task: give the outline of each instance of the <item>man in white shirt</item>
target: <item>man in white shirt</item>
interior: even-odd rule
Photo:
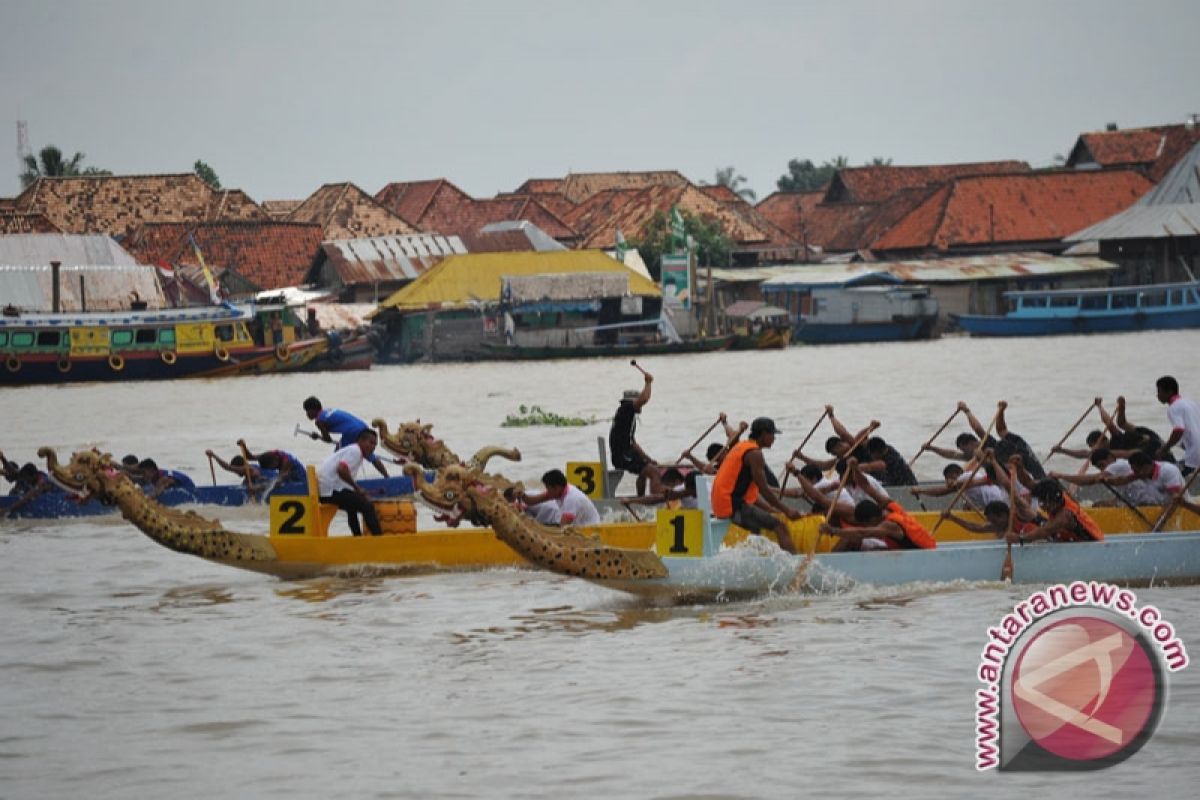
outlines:
[[[569,484],[562,470],[555,469],[546,472],[541,479],[546,491],[540,495],[528,496],[524,498],[529,505],[529,509],[541,522],[554,517],[548,516],[541,510],[549,506],[557,509],[557,524],[566,525],[574,525],[584,527],[600,524],[600,517],[597,509],[588,497],[578,488]]]
[[[1101,471],[1094,473],[1051,472],[1049,476],[1079,486],[1102,484],[1108,485],[1129,503],[1136,506],[1162,505],[1167,498],[1159,487],[1137,477],[1128,459],[1116,457],[1108,447],[1100,447],[1094,451],[1090,457],[1091,464]],[[1106,501],[1098,501],[1095,505],[1111,505],[1115,502],[1112,497]]]
[[[1170,462],[1156,461],[1144,453],[1138,452],[1130,455],[1128,461],[1133,473],[1131,477],[1109,481],[1113,486],[1138,480],[1145,483],[1149,489],[1157,493],[1164,501],[1175,497],[1182,493],[1185,481],[1179,468]]]
[[[371,535],[382,535],[381,525],[373,505],[366,492],[356,483],[356,476],[363,464],[373,453],[377,444],[377,435],[373,429],[365,428],[358,435],[355,443],[336,451],[316,469],[321,500],[336,505],[346,512],[349,526],[353,537],[362,535],[357,515],[361,513]]]
[[[1172,429],[1159,454],[1160,459],[1166,457],[1176,444],[1182,444],[1184,450],[1182,474],[1185,476],[1200,468],[1200,406],[1194,401],[1181,396],[1177,380],[1171,376],[1162,376],[1156,383],[1157,399],[1167,406],[1167,413]]]

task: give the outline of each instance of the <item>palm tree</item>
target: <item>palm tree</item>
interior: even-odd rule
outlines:
[[[749,201],[754,201],[756,198],[756,193],[748,187],[742,186],[747,180],[743,175],[736,174],[736,170],[732,165],[724,168],[718,168],[715,173],[715,185],[728,187],[732,191],[743,198]]]
[[[24,156],[25,170],[20,177],[23,187],[27,187],[41,177],[65,177],[83,175],[111,175],[109,171],[92,167],[82,168],[82,164],[85,154],[77,151],[71,159],[65,161],[62,151],[51,144],[41,150],[37,159],[32,155]]]

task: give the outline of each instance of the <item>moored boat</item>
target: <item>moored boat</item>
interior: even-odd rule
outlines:
[[[1004,315],[950,315],[963,329],[974,336],[1020,336],[1174,329],[1200,327],[1200,281],[1179,283],[1137,285],[1105,288],[1005,292],[1009,310]]]
[[[329,348],[325,338],[280,341],[275,344],[263,344],[264,316],[278,311],[225,304],[216,306],[111,312],[22,313],[0,316],[0,384],[9,386],[87,381],[154,380],[187,377],[211,377],[270,373],[302,369]]]

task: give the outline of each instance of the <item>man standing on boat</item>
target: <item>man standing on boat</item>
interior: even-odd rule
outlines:
[[[319,439],[329,443],[333,442],[332,434],[337,434],[341,437],[336,449],[344,449],[356,443],[362,431],[371,429],[364,421],[346,411],[339,409],[324,409],[319,399],[311,395],[304,401],[303,406],[307,418],[315,423],[320,433],[310,435],[314,440]],[[390,477],[380,457],[372,453],[368,458],[384,478]]]
[[[321,501],[331,503],[346,511],[348,523],[353,537],[362,535],[357,515],[361,513],[371,535],[378,536],[383,532],[374,506],[366,493],[357,483],[355,477],[365,460],[369,460],[377,444],[377,434],[371,428],[364,428],[359,434],[355,443],[334,452],[316,469]]]
[[[787,525],[771,512],[781,512],[790,520],[799,519],[801,513],[784,504],[767,480],[763,450],[770,448],[779,432],[771,418],[761,417],[752,421],[748,439],[733,446],[724,458],[713,482],[711,501],[713,517],[729,519],[735,524],[757,535],[764,528],[775,530],[780,546],[789,553],[796,553]]]
[[[609,437],[610,456],[613,466],[636,476],[636,493],[640,497],[648,492],[658,494],[663,491],[657,462],[650,458],[637,442],[635,436],[637,416],[650,399],[653,377],[644,371],[644,384],[641,390],[630,390],[625,392],[612,422]]]
[[[1169,437],[1163,444],[1159,457],[1166,458],[1175,445],[1182,444],[1184,451],[1182,473],[1185,477],[1200,468],[1200,406],[1194,401],[1181,396],[1177,380],[1171,376],[1162,376],[1156,383],[1157,399],[1167,406],[1167,415],[1172,427]]]

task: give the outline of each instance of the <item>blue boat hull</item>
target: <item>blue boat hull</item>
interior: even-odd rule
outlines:
[[[1034,318],[1020,318],[1008,316],[966,315],[951,315],[961,327],[973,336],[1029,336],[1142,331],[1195,328],[1200,326],[1200,309],[1180,309],[1160,312],[1140,311],[1131,313],[1111,312],[1054,317]]]
[[[796,342],[812,344],[875,342],[880,341],[903,341],[927,337],[930,323],[925,320],[912,320],[914,321],[847,324],[821,324],[801,322],[796,328],[793,340]]]
[[[998,541],[946,543],[933,550],[904,550],[863,553],[822,553],[805,566],[803,556],[790,556],[777,548],[764,552],[761,544],[748,542],[742,546],[723,550],[715,556],[700,558],[662,558],[670,573],[666,578],[650,580],[594,580],[601,585],[642,596],[671,600],[717,599],[802,590],[834,593],[858,584],[895,585],[919,582],[999,581],[1007,547]],[[1200,582],[1200,531],[1149,534],[1129,534],[1110,538],[1101,543],[1043,544],[1012,548],[1014,583],[1047,585],[1083,580],[1129,586],[1194,584]]]
[[[96,516],[117,513],[117,508],[95,500],[79,503],[68,493],[56,490],[39,496],[10,516],[18,518],[43,519]],[[239,485],[198,486],[193,489],[171,488],[157,498],[163,506],[176,506],[194,504],[230,507],[245,505],[252,502],[243,486]],[[415,491],[411,477],[402,475],[387,478],[365,479],[358,482],[368,491],[382,497],[409,495]],[[307,495],[306,483],[294,482],[278,485],[271,496]],[[8,509],[18,498],[10,496],[0,496],[0,508]]]

